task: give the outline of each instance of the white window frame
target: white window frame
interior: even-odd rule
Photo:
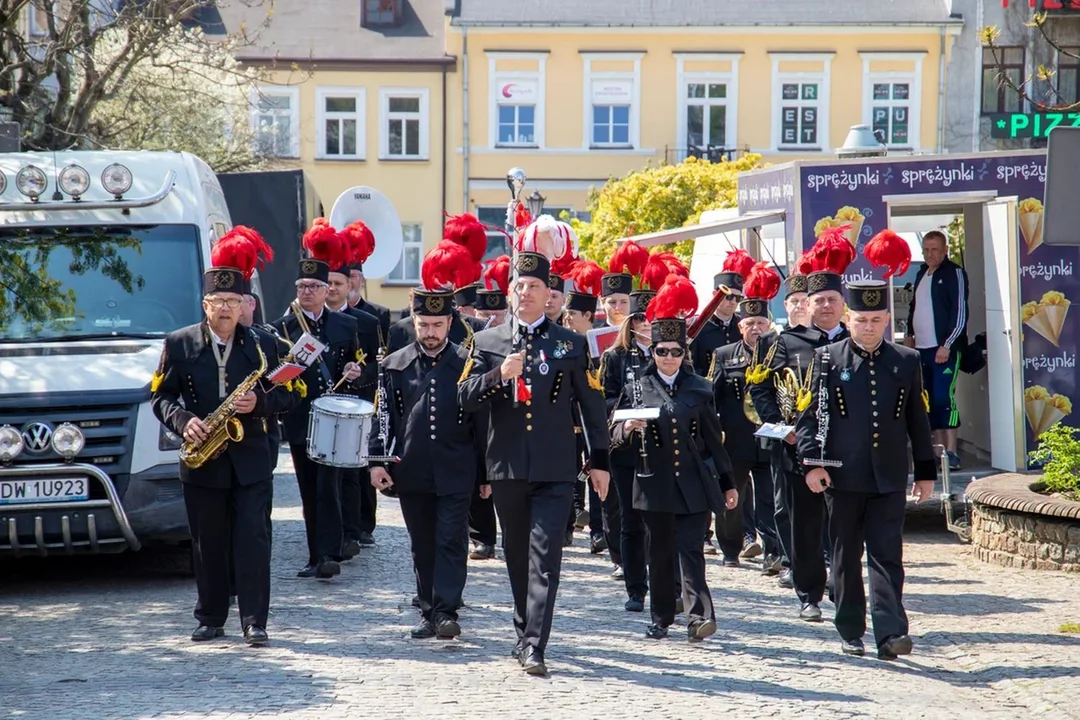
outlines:
[[[771,148],[773,152],[831,153],[830,135],[831,75],[831,64],[834,57],[834,53],[770,53],[772,63],[771,84],[772,105],[771,109],[772,123],[772,141]],[[786,145],[781,142],[782,122],[781,109],[784,103],[782,96],[782,85],[786,83],[819,83],[818,104],[818,141],[816,146],[799,145]],[[823,70],[818,72],[780,72],[780,62],[823,62]],[[799,100],[800,105],[807,104]]]
[[[339,160],[362,161],[366,159],[366,89],[354,87],[332,87],[322,86],[316,88],[316,136],[315,159],[335,161]],[[326,154],[326,123],[327,119],[353,119],[356,124],[356,154]],[[354,98],[356,102],[356,111],[352,113],[328,113],[325,108],[326,99],[343,97]]]
[[[489,148],[512,149],[521,148],[540,149],[545,148],[546,104],[546,65],[549,53],[524,53],[487,51],[488,63],[489,93],[488,144]],[[496,96],[496,88],[515,81],[528,82],[536,82],[538,89],[538,96],[534,108],[534,143],[499,143],[498,128],[498,115],[500,105]],[[496,71],[498,60],[517,61],[533,61],[537,63],[537,71]]]
[[[908,144],[900,145],[886,142],[888,149],[910,149],[917,152],[920,148],[923,60],[926,52],[910,53],[891,53],[865,52],[860,54],[863,61],[863,122],[872,128],[873,85],[877,83],[907,83],[910,89],[908,105]],[[906,62],[914,62],[914,71],[895,71],[872,73],[870,68],[873,61]]]
[[[48,36],[47,21],[45,29],[38,29],[38,13],[44,11],[44,8],[38,8],[33,2],[26,6],[27,33],[30,38],[39,38]]]
[[[392,286],[414,286],[421,281],[421,268],[424,254],[423,247],[423,223],[415,222],[402,222],[402,241],[401,254],[397,263],[384,280],[383,285]],[[399,278],[390,277],[404,262],[407,248],[414,248],[418,249],[415,271],[415,277],[405,274],[408,269],[403,267],[403,277]],[[408,240],[408,228],[417,227],[419,231],[419,241]]]
[[[597,149],[610,150],[639,150],[641,146],[641,60],[645,53],[591,53],[581,53],[584,65],[583,110],[583,140],[582,149],[587,150]],[[630,80],[632,84],[632,93],[629,117],[629,145],[605,144],[596,144],[592,142],[593,126],[592,84],[594,80]],[[633,70],[629,72],[593,72],[592,62],[633,61]]]
[[[426,88],[410,87],[379,88],[379,159],[394,161],[419,161],[430,160],[430,90]],[[419,98],[419,155],[394,155],[390,153],[389,144],[390,135],[388,126],[393,114],[389,110],[389,102],[391,98]]]
[[[689,84],[725,84],[727,88],[727,96],[723,103],[727,108],[725,123],[726,136],[723,143],[724,148],[736,148],[738,138],[737,125],[739,108],[738,95],[739,62],[742,54],[702,54],[698,53],[682,54],[676,53],[676,101],[677,127],[676,147],[690,149],[686,130],[688,115],[688,107],[692,102],[687,96],[686,89]],[[686,61],[695,62],[731,62],[731,70],[727,72],[689,72],[685,70]],[[706,99],[706,104],[722,104],[710,102]]]
[[[260,97],[288,97],[290,101],[289,109],[291,132],[289,154],[275,157],[294,158],[300,158],[300,88],[295,86],[290,87],[260,86],[252,90],[251,107],[251,126],[257,143],[259,130],[258,117],[261,113],[259,106]]]

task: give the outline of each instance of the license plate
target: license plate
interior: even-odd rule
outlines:
[[[88,499],[87,479],[83,478],[56,478],[52,479],[24,480],[0,480],[0,504],[21,504],[53,502],[79,501]]]

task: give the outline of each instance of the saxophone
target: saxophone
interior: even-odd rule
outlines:
[[[221,455],[226,448],[228,441],[241,442],[245,436],[242,422],[236,417],[235,404],[238,399],[254,389],[267,370],[267,359],[257,338],[251,337],[256,344],[261,367],[247,376],[222,403],[222,404],[203,420],[208,429],[208,437],[203,442],[183,442],[179,452],[179,458],[188,468],[197,469],[207,462]]]

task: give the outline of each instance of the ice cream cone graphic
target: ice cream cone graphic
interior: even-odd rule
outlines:
[[[1049,341],[1058,348],[1062,329],[1071,303],[1060,291],[1047,291],[1037,304],[1033,302],[1025,303],[1020,310],[1023,322]]]
[[[1029,254],[1043,243],[1043,226],[1044,210],[1042,202],[1036,198],[1026,198],[1018,204],[1018,216],[1021,233],[1023,237]]]
[[[1047,406],[1050,395],[1046,388],[1042,386],[1037,385],[1024,389],[1024,402],[1025,416],[1030,427],[1033,433],[1038,436],[1042,418]]]
[[[815,223],[814,230],[814,234],[815,238],[820,237],[821,234],[827,230],[838,225],[838,223],[831,217],[825,217],[820,219]]]
[[[1068,397],[1058,394],[1054,394],[1049,399],[1045,410],[1042,415],[1039,428],[1035,433],[1037,437],[1048,430],[1055,424],[1071,413],[1072,409],[1071,401]]]
[[[856,208],[849,206],[844,206],[839,209],[834,217],[835,222],[839,225],[847,225],[851,226],[844,230],[844,235],[853,246],[857,247],[858,242],[865,219],[862,213]]]

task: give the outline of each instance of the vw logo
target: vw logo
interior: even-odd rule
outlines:
[[[50,424],[43,422],[32,422],[24,426],[22,432],[22,437],[26,448],[28,452],[40,454],[46,452],[50,448],[50,444],[53,432],[53,428]]]

